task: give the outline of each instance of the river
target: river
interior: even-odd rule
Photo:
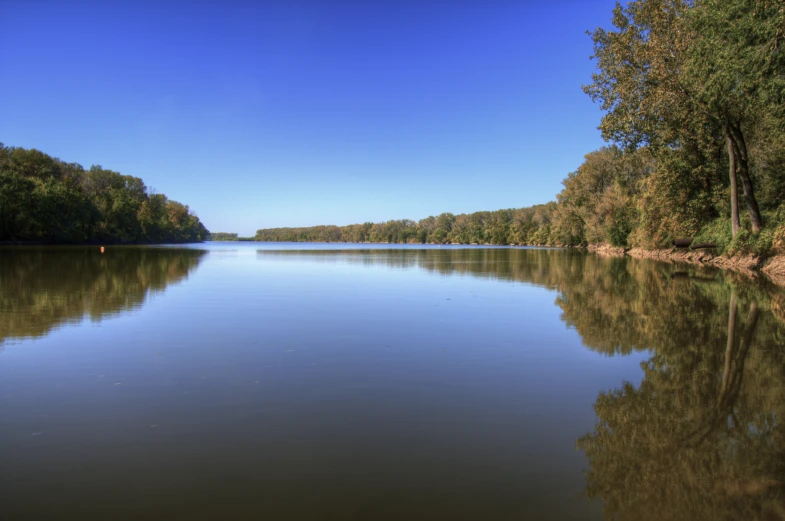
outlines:
[[[242,243],[141,247],[17,247],[0,248],[0,516],[4,519],[144,520],[203,519],[348,520],[785,519],[785,291],[769,284],[714,270],[626,258],[607,258],[579,251],[531,248]]]

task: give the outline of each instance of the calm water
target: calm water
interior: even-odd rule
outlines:
[[[785,293],[766,284],[695,268],[557,250],[490,248],[383,248],[225,243],[183,248],[110,247],[103,256],[94,248],[0,248],[0,515],[1,519],[156,520],[189,519],[352,520],[785,519]]]

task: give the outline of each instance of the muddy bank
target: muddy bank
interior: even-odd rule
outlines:
[[[604,244],[588,246],[588,250],[603,256],[621,256],[626,255],[637,258],[646,258],[669,262],[680,262],[708,266],[745,273],[751,276],[758,276],[762,273],[778,285],[785,286],[785,255],[781,254],[765,258],[748,255],[730,257],[714,253],[709,250],[695,250],[676,248],[650,250],[638,248],[627,249]]]
[[[763,261],[761,265],[760,270],[768,276],[772,280],[779,285],[785,286],[785,254],[781,254],[769,258]]]
[[[587,250],[594,253],[604,256],[614,256],[616,257],[623,256],[627,253],[627,249],[620,247],[615,247],[611,245],[607,244],[591,244],[587,246]]]

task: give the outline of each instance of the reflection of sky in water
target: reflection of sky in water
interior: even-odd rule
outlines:
[[[535,519],[601,519],[600,505],[579,497],[585,486],[586,455],[574,447],[577,439],[593,429],[597,418],[593,409],[599,392],[617,389],[624,380],[641,385],[641,363],[653,357],[648,349],[610,357],[583,345],[603,332],[585,330],[583,310],[606,304],[621,318],[628,303],[604,299],[610,294],[621,300],[635,281],[666,281],[675,268],[651,263],[623,264],[568,252],[481,250],[445,253],[436,249],[373,253],[257,253],[266,246],[252,245],[205,245],[209,250],[184,284],[169,285],[164,294],[111,321],[84,321],[6,350],[0,358],[0,458],[0,497],[11,513],[34,512],[41,517],[58,509],[97,519],[134,493],[133,506],[112,515],[117,519],[264,514],[281,519],[433,519],[524,518]],[[726,321],[728,311],[707,309],[706,313]],[[761,332],[771,327],[771,315],[766,310]],[[45,504],[30,501],[42,493],[50,500]],[[704,298],[680,289],[685,298]],[[645,303],[632,303],[649,315]],[[611,335],[631,332],[609,328]]]

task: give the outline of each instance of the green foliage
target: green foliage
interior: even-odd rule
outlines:
[[[605,192],[596,209],[594,216],[599,222],[599,228],[602,237],[606,238],[613,246],[622,247],[628,245],[628,238],[633,229],[638,217],[636,210],[630,203],[630,198],[617,186]]]
[[[297,228],[258,229],[255,237],[256,241],[273,242],[335,242],[425,244],[482,244],[505,245],[545,245],[552,244],[550,229],[551,216],[555,208],[555,202],[528,208],[512,209],[456,215],[448,213],[427,217],[419,221],[405,219],[376,223],[355,224],[341,227],[335,226],[320,226]]]
[[[785,253],[785,203],[776,211],[765,212],[767,227],[757,234],[752,233],[749,219],[742,219],[740,231],[736,237],[732,237],[729,219],[719,218],[711,222],[702,228],[695,238],[695,243],[714,243],[717,247],[718,252],[730,255],[744,255],[765,256],[778,253]]]
[[[777,212],[772,214],[769,219],[769,228],[772,229],[772,251],[775,253],[785,253],[785,203],[778,208]]]
[[[748,233],[727,246],[727,252],[764,253],[774,247],[777,224],[761,228],[761,216],[773,212],[785,197],[785,138],[785,75],[785,54],[780,51],[785,15],[782,3],[775,0],[635,0],[613,9],[613,30],[598,29],[591,33],[598,70],[584,89],[605,111],[600,127],[605,138],[624,147],[626,151],[649,149],[652,169],[638,181],[638,192],[627,192],[629,205],[637,210],[637,221],[631,228],[627,223],[636,213],[579,211],[592,192],[586,186],[578,188],[578,195],[562,193],[573,206],[564,209],[558,219],[561,236],[572,236],[581,230],[587,242],[607,241],[622,244],[625,231],[629,245],[652,248],[667,246],[674,238],[715,235],[717,243],[724,241],[724,226],[713,222],[722,218],[730,229],[731,206],[737,204],[729,189],[730,177],[739,178],[754,237]],[[603,222],[610,217],[615,223],[610,226],[588,226],[592,219]],[[618,210],[623,203],[619,197],[612,206]]]
[[[686,13],[686,20],[693,35],[685,54],[684,83],[690,86],[694,99],[706,113],[725,120],[747,120],[760,118],[761,111],[773,112],[780,122],[785,115],[782,104],[785,96],[785,81],[782,76],[785,66],[785,57],[781,51],[785,18],[785,11],[780,0],[699,0]]]
[[[731,233],[730,224],[727,219],[717,219],[702,228],[700,232],[695,238],[695,242],[716,244],[718,251],[729,255],[745,255],[764,256],[785,252],[785,203],[776,211],[766,212],[765,217],[768,224],[759,234],[752,233],[749,219],[742,219],[741,228],[737,236],[733,238]]]
[[[684,147],[678,150],[664,151],[658,154],[652,173],[642,181],[639,192],[633,204],[637,207],[640,218],[630,240],[632,246],[652,248],[669,246],[673,239],[694,236],[702,226],[721,215],[729,215],[727,180],[722,170],[725,166],[720,158],[703,156],[697,147]]]
[[[632,198],[638,194],[642,182],[652,171],[652,160],[647,148],[625,153],[617,147],[607,147],[586,155],[584,163],[563,182],[565,188],[558,196],[559,204],[554,215],[553,237],[556,242],[567,244],[610,243],[616,246],[628,246],[629,236],[637,224],[638,212]]]
[[[694,243],[712,243],[716,245],[718,252],[725,253],[729,251],[733,239],[731,231],[731,224],[729,219],[723,218],[719,218],[705,225],[694,238]],[[747,233],[744,228],[742,233]]]
[[[216,232],[211,232],[206,239],[209,241],[238,241],[238,233]]]
[[[0,241],[30,241],[52,243],[77,243],[98,241],[109,243],[164,242],[194,242],[206,239],[208,232],[199,220],[186,206],[149,191],[141,179],[94,166],[87,170],[77,164],[66,163],[38,151],[4,146],[0,142]]]

